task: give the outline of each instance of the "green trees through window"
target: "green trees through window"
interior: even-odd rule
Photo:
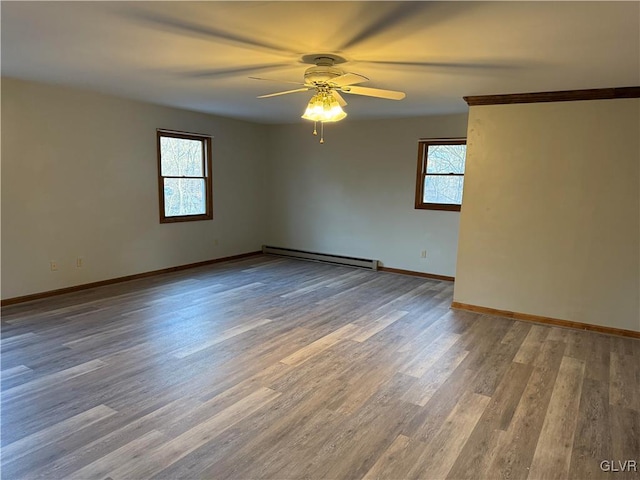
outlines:
[[[206,220],[212,218],[211,144],[211,137],[196,134],[158,130],[158,157],[159,179],[160,223],[183,221]]]
[[[462,203],[462,197],[464,178],[466,151],[466,139],[452,139],[450,140],[432,140],[419,142],[418,167],[417,171],[415,209],[430,209],[459,211]]]

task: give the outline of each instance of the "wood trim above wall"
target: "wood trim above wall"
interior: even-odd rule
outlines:
[[[464,96],[463,98],[469,106],[508,104],[554,102],[588,100],[632,98],[640,98],[640,86],[633,86],[631,87],[625,87],[594,89],[559,91],[527,93],[492,95]]]
[[[583,323],[546,317],[491,308],[457,302],[453,301],[450,308],[470,311],[477,313],[493,315],[519,320],[575,329],[594,331],[600,333],[635,338],[640,338],[640,331],[636,331]]]
[[[255,251],[246,253],[215,259],[189,264],[177,266],[131,275],[84,284],[53,290],[23,296],[4,299],[0,301],[0,306],[7,306],[45,298],[68,293],[129,281],[157,275],[224,262],[241,259],[253,256],[262,255],[262,251]]]
[[[388,267],[379,266],[378,271],[414,276],[425,278],[454,282],[456,277],[434,274],[414,271],[392,268]]]

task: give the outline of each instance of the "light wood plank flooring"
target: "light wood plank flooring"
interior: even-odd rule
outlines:
[[[640,342],[632,339],[538,325],[449,309],[453,287],[452,283],[265,256],[238,261],[178,272],[9,307],[2,310],[2,477],[6,479],[167,479],[190,478],[231,479],[538,479],[639,478],[638,472],[602,472],[602,460],[640,460]]]

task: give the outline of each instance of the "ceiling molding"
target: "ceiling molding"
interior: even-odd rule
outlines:
[[[615,99],[626,98],[640,98],[640,86],[635,86],[631,87],[624,87],[591,89],[575,90],[529,93],[471,96],[464,96],[463,98],[469,106],[509,104],[553,102],[588,100]]]

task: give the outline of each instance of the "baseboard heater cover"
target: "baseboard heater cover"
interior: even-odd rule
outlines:
[[[290,257],[301,259],[348,266],[358,267],[373,270],[378,270],[378,261],[376,260],[336,255],[285,248],[262,245],[262,253],[267,254]]]

